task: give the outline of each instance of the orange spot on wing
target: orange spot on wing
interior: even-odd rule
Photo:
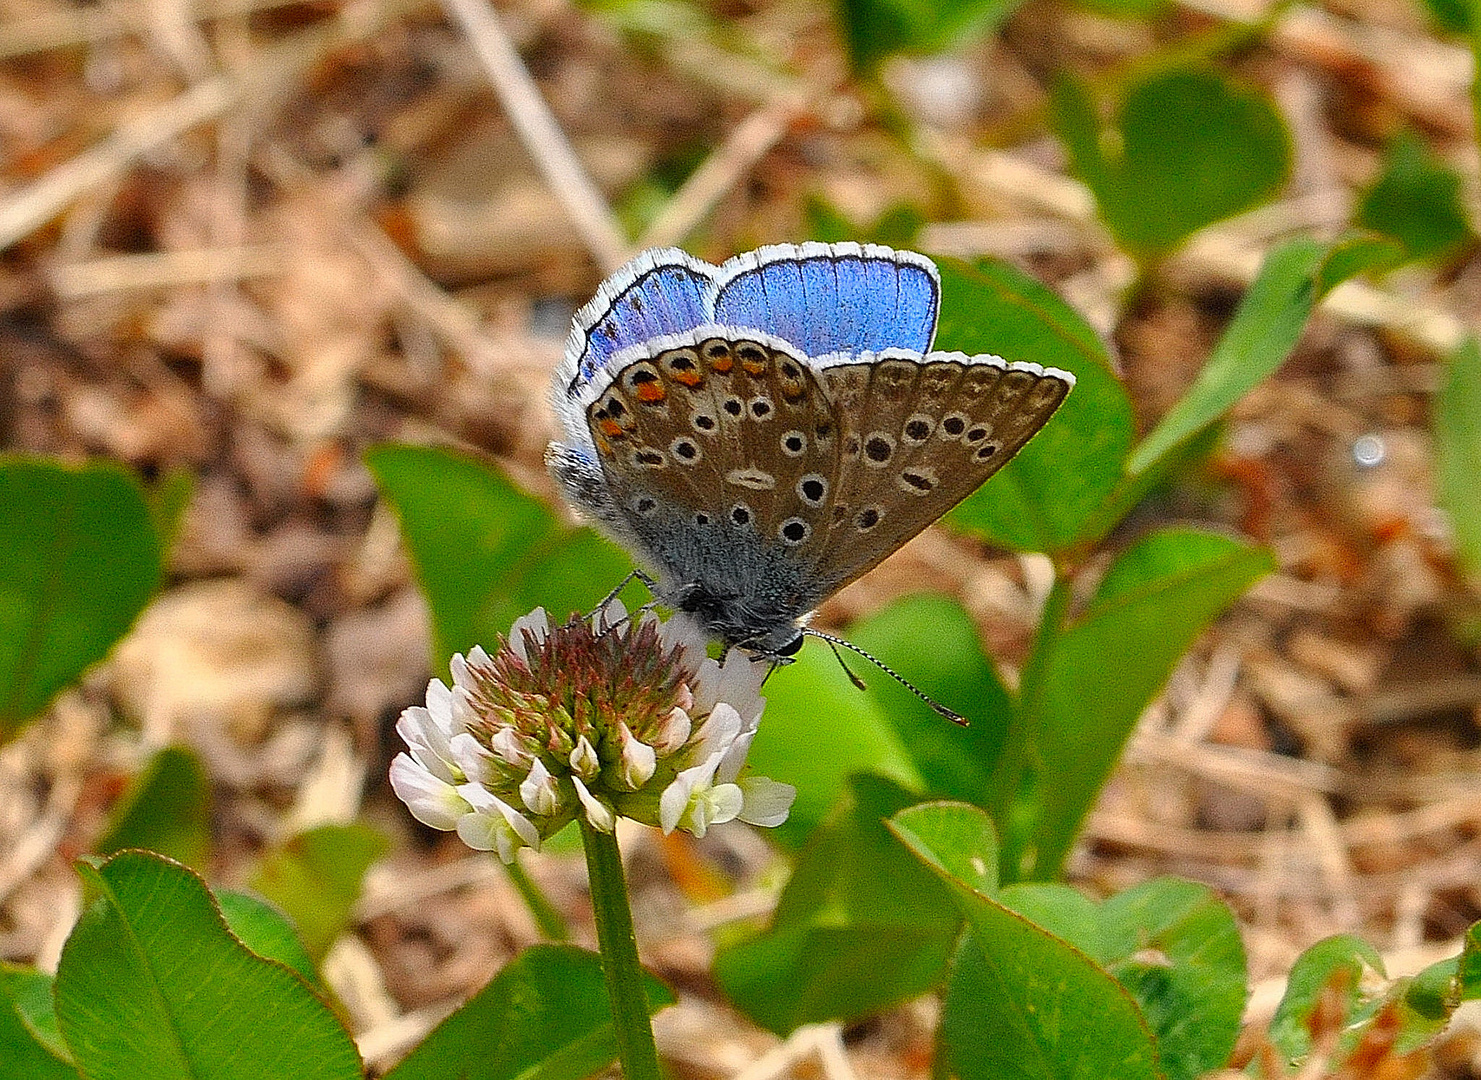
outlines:
[[[728,355],[722,355],[712,359],[711,364],[713,370],[718,373],[723,374],[729,373],[733,369],[734,363],[733,357]]]
[[[763,360],[742,360],[742,369],[748,374],[754,377],[758,377],[765,373],[767,369],[767,363]]]
[[[703,380],[702,374],[695,370],[676,370],[672,373],[672,377],[678,382],[687,387],[695,387],[701,384]]]
[[[653,403],[665,400],[666,392],[662,384],[656,381],[639,383],[636,388],[636,395],[640,401],[647,403]]]
[[[599,422],[599,428],[602,434],[610,438],[619,438],[623,436],[623,428],[619,423],[611,419],[604,419]]]

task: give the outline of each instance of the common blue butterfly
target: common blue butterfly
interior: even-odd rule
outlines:
[[[865,573],[972,493],[1048,421],[1076,381],[1070,372],[995,356],[932,351],[941,285],[935,264],[922,255],[875,245],[806,243],[765,247],[714,266],[674,249],[646,250],[605,281],[577,317],[551,391],[565,433],[547,452],[547,465],[569,498],[657,574],[656,595],[665,604],[693,614],[712,636],[776,662],[795,654],[804,636],[799,620],[830,595]]]

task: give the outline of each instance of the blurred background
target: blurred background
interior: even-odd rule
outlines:
[[[557,506],[540,458],[553,429],[545,393],[575,310],[636,249],[673,243],[714,262],[765,243],[849,239],[1010,263],[1040,278],[1109,341],[1145,433],[1190,386],[1268,249],[1287,238],[1364,227],[1393,244],[1387,265],[1328,296],[1288,364],[1241,401],[1226,424],[1110,538],[1110,547],[1169,520],[1209,525],[1271,547],[1279,564],[1199,642],[1142,722],[1069,870],[1092,894],[1170,872],[1212,884],[1241,917],[1258,1009],[1270,1010],[1296,953],[1333,931],[1363,933],[1401,974],[1447,954],[1481,910],[1481,618],[1462,521],[1481,511],[1436,481],[1435,396],[1481,305],[1470,12],[1449,0],[1027,0],[712,0],[446,0],[103,0],[0,0],[0,447],[72,461],[107,457],[182,499],[160,593],[114,653],[0,753],[0,959],[52,967],[80,902],[70,859],[118,833],[121,795],[159,748],[188,746],[211,814],[198,863],[215,882],[281,881],[294,836],[353,823],[351,891],[315,945],[369,1060],[390,1063],[540,931],[498,864],[412,822],[385,782],[396,717],[444,667],[392,513],[361,457],[388,440],[452,447],[495,462],[520,489]],[[777,1043],[725,1006],[708,972],[715,931],[766,915],[786,864],[758,835],[736,826],[704,838],[626,837],[643,958],[682,994],[657,1020],[660,1049],[690,1075],[730,1075]],[[955,597],[1012,683],[1047,589],[1046,562],[938,526],[824,607],[818,624],[837,630],[921,590]],[[861,1076],[926,1076],[935,1006],[927,1000],[847,1028],[848,1058]],[[591,935],[580,856],[556,851],[523,862],[585,942]],[[1455,1075],[1476,1075],[1477,1031],[1460,1022],[1441,1056]],[[1213,182],[1178,202],[1158,186],[1210,163]],[[1216,122],[1182,124],[1194,99],[1215,102]],[[1108,182],[1096,152],[1141,165]],[[1187,99],[1165,92],[1167,71],[1193,72]]]

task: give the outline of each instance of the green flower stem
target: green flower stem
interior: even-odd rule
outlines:
[[[1038,819],[1037,806],[1023,804],[1026,784],[1040,768],[1042,713],[1040,700],[1046,665],[1066,622],[1071,594],[1070,578],[1056,566],[1055,579],[1046,600],[1034,641],[1022,674],[1018,701],[994,778],[990,807],[1001,834],[1000,877],[1002,884],[1011,884],[1024,878],[1023,860]],[[1029,877],[1041,876],[1031,871]]]
[[[644,985],[644,973],[639,962],[622,864],[615,835],[596,830],[582,817],[580,822],[602,964],[612,1009],[620,1060],[625,1080],[661,1080]]]
[[[561,915],[535,881],[531,879],[519,861],[517,852],[515,861],[505,866],[505,871],[531,913],[543,937],[552,942],[562,942],[569,939],[569,931]]]

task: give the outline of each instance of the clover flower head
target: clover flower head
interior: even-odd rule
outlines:
[[[423,705],[406,708],[396,726],[407,747],[389,768],[392,787],[415,817],[433,828],[452,831],[475,849],[495,851],[508,863],[521,846],[536,847],[580,814],[595,829],[611,832],[618,816],[702,837],[710,826],[738,819],[769,827],[785,822],[796,792],[791,786],[745,773],[745,760],[765,703],[758,694],[768,667],[733,649],[721,662],[708,657],[700,628],[684,614],[662,621],[650,612],[633,619],[614,601],[589,620],[574,619],[553,628],[542,608],[518,619],[492,655],[479,646],[451,660],[452,686],[432,679]]]

